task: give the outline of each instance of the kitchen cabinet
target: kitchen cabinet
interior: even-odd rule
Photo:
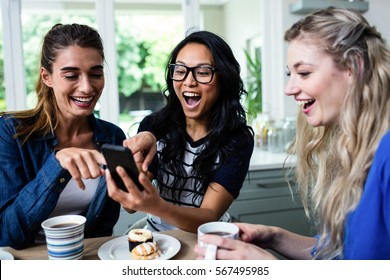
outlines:
[[[278,226],[297,233],[307,235],[312,235],[312,228],[306,216],[299,196],[296,191],[296,187],[291,176],[289,178],[291,191],[283,173],[282,168],[274,168],[272,169],[250,170],[242,188],[239,196],[230,207],[229,212],[233,219],[233,221]]]

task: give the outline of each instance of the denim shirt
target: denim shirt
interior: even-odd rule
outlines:
[[[14,138],[17,122],[7,114],[0,119],[0,224],[1,228],[0,239],[0,246],[10,246],[16,249],[20,249],[34,243],[35,237],[41,228],[41,223],[48,217],[55,207],[61,193],[71,178],[70,172],[62,168],[55,156],[54,148],[58,141],[55,135],[51,134],[43,136],[32,136],[22,145],[19,139]],[[101,175],[95,195],[88,208],[83,214],[87,219],[85,227],[85,238],[111,235],[114,226],[119,217],[120,205],[108,197],[105,177]],[[98,119],[91,115],[90,119],[94,132],[94,142],[99,151],[102,144],[107,143],[121,145],[126,137],[123,131],[114,124]]]

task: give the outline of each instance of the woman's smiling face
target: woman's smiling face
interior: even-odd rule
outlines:
[[[42,78],[46,85],[52,88],[56,99],[57,105],[63,117],[68,118],[76,118],[82,116],[87,116],[93,113],[94,108],[101,95],[104,85],[104,79],[103,60],[98,50],[91,48],[82,48],[78,46],[71,46],[57,51],[57,57],[54,62],[51,75],[44,67],[41,71]]]
[[[341,70],[337,68],[331,56],[327,54],[316,46],[307,41],[298,40],[294,40],[289,43],[287,58],[287,68],[289,79],[285,89],[285,94],[294,97],[300,106],[302,111],[306,116],[308,123],[315,127],[334,124],[339,122],[339,118],[343,103],[346,96],[351,78],[349,70]]]
[[[214,73],[213,78],[210,83],[204,84],[198,83],[194,78],[191,71],[183,81],[173,81],[173,86],[176,94],[180,102],[187,120],[189,119],[201,122],[208,122],[210,111],[217,100],[219,96],[220,92],[218,81],[218,72]],[[187,43],[179,52],[175,62],[176,64],[180,64],[188,67],[207,66],[215,67],[213,58],[211,52],[205,45],[196,43]]]

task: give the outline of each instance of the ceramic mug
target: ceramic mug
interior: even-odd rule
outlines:
[[[48,256],[50,260],[63,260],[82,259],[84,254],[84,228],[86,221],[86,217],[79,215],[64,215],[47,219],[41,225],[45,233],[48,252]]]
[[[206,234],[212,234],[220,236],[226,238],[234,239],[238,239],[239,235],[239,227],[234,224],[226,222],[209,222],[199,226],[197,231],[198,235],[198,246],[206,248],[205,259],[210,260],[215,260],[216,256],[217,246],[213,244],[207,244],[201,241],[200,242],[200,237]]]

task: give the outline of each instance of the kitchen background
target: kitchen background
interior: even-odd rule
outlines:
[[[390,40],[390,18],[386,15],[390,8],[390,2],[385,0],[367,0],[363,1],[337,0],[165,0],[1,0],[0,51],[0,110],[24,109],[35,103],[28,96],[33,91],[40,40],[55,21],[70,22],[76,21],[90,24],[98,28],[105,40],[108,69],[108,85],[106,89],[107,94],[103,95],[99,109],[101,117],[120,124],[127,132],[134,121],[123,116],[128,115],[137,119],[161,106],[162,99],[160,94],[163,83],[165,56],[169,51],[184,35],[188,30],[203,29],[215,32],[225,38],[231,46],[242,67],[242,75],[249,93],[249,102],[243,101],[250,111],[249,119],[254,119],[259,111],[268,114],[270,119],[279,120],[295,116],[296,107],[292,99],[283,95],[285,80],[285,45],[283,41],[283,33],[290,25],[303,15],[290,13],[290,5],[296,3],[323,3],[333,5],[355,2],[366,2],[369,8],[364,14],[371,23],[377,26],[386,39]],[[250,71],[262,69],[261,74]],[[154,41],[144,38],[159,38]],[[149,61],[147,56],[155,54]],[[138,45],[131,44],[137,39]],[[118,82],[112,77],[119,76]],[[144,63],[145,67],[135,67]],[[142,57],[142,51],[147,53]],[[256,65],[256,55],[259,61]]]
[[[164,81],[164,68],[167,55],[188,30],[204,29],[217,33],[229,43],[242,68],[242,76],[248,91],[248,98],[242,101],[248,110],[248,117],[256,132],[256,146],[251,162],[250,170],[239,198],[232,205],[231,212],[235,220],[279,225],[303,233],[309,233],[311,229],[302,209],[292,181],[292,196],[285,182],[283,168],[293,166],[293,158],[285,164],[285,148],[294,133],[294,117],[296,113],[296,106],[293,100],[284,96],[286,46],[283,41],[283,32],[304,14],[291,12],[291,4],[350,6],[365,4],[368,8],[363,14],[390,42],[390,16],[390,2],[386,0],[367,0],[363,1],[337,0],[149,0],[1,0],[0,47],[0,110],[26,109],[34,105],[34,86],[37,68],[37,60],[41,39],[50,27],[58,21],[65,23],[79,22],[95,26],[103,37],[107,62],[106,73],[106,87],[96,112],[100,117],[118,124],[130,135],[135,133],[138,121],[151,112],[159,108],[164,103],[161,92]],[[123,211],[114,234],[120,234],[145,214],[129,215]]]

